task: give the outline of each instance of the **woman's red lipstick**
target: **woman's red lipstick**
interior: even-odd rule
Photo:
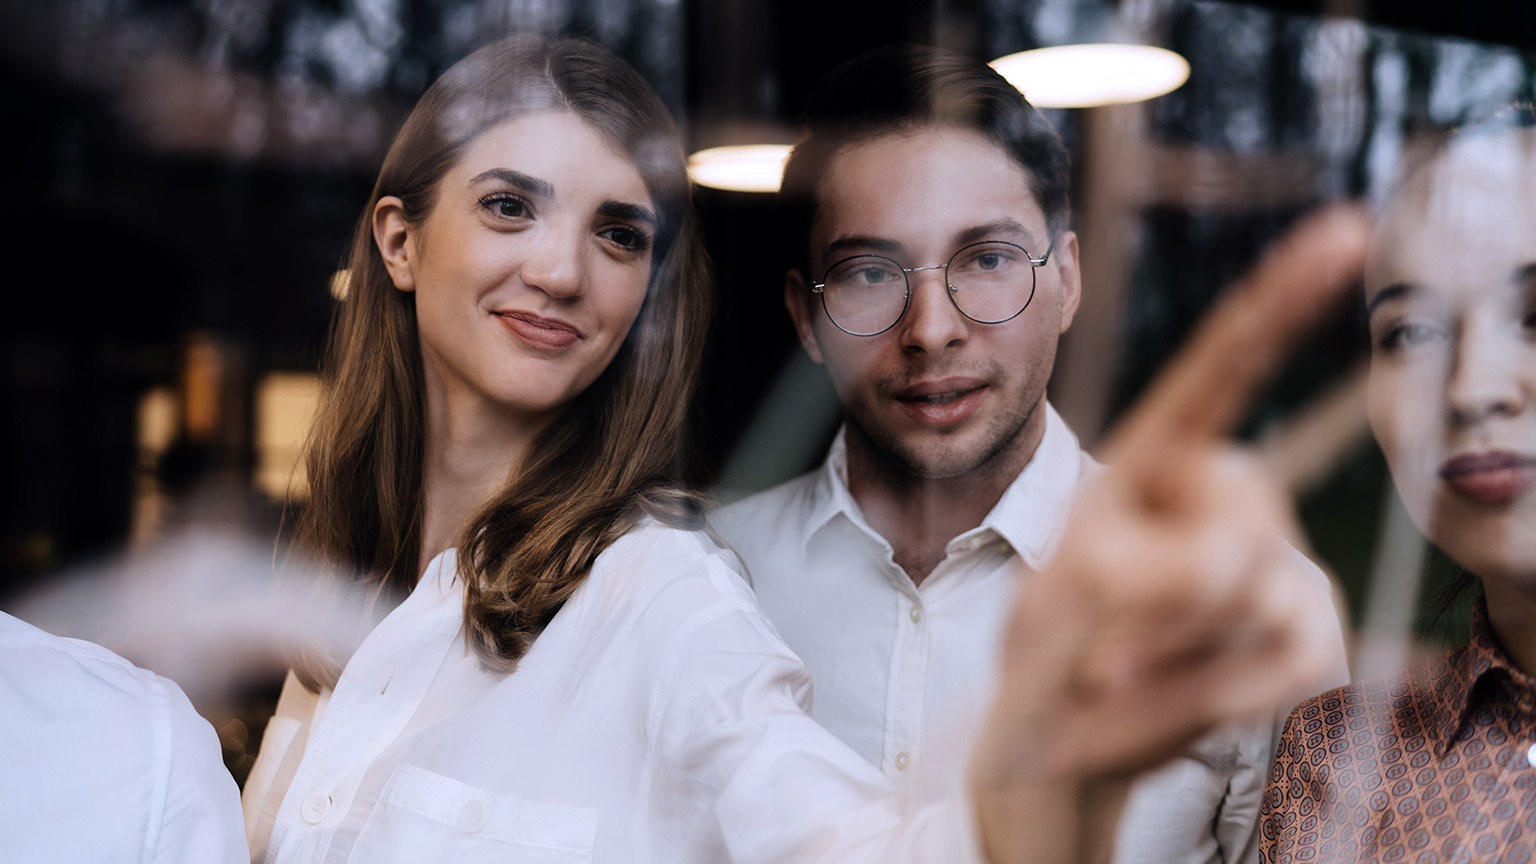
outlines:
[[[1536,458],[1505,451],[1491,451],[1457,457],[1447,461],[1440,471],[1440,476],[1453,491],[1462,497],[1478,503],[1495,504],[1507,503],[1530,490],[1536,483]]]
[[[544,318],[533,313],[519,310],[508,310],[494,313],[503,326],[528,345],[540,349],[551,350],[569,347],[581,338],[581,333],[573,326],[557,319]]]

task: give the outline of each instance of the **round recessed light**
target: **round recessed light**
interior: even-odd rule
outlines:
[[[1168,93],[1182,85],[1189,78],[1190,66],[1181,55],[1169,50],[1145,45],[1100,43],[1068,45],[1036,49],[1000,57],[989,64],[1023,93],[1034,106],[1045,108],[1088,107],[1142,101]]]
[[[784,165],[791,149],[789,145],[759,144],[709,148],[692,154],[688,160],[688,174],[698,184],[720,189],[749,192],[777,192],[780,186]]]

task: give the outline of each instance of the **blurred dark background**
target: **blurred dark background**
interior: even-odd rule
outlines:
[[[482,43],[517,30],[578,35],[612,46],[645,74],[673,110],[691,148],[753,140],[792,141],[794,114],[810,85],[832,66],[872,46],[905,41],[937,44],[984,59],[1038,46],[1105,39],[1160,44],[1188,57],[1193,75],[1181,89],[1142,105],[1046,111],[1074,152],[1076,226],[1082,238],[1087,301],[1059,362],[1051,396],[1087,444],[1134,398],[1208,304],[1300,212],[1341,196],[1380,201],[1397,177],[1404,148],[1423,132],[1479,121],[1513,101],[1536,99],[1536,4],[1484,0],[1451,3],[994,0],[868,5],[826,0],[765,3],[658,0],[14,0],[0,8],[0,168],[5,176],[4,225],[12,277],[0,326],[0,479],[0,601],[64,568],[140,541],[210,511],[270,534],[284,506],[302,506],[302,481],[291,477],[332,306],[331,280],[389,138],[417,96],[440,71]],[[701,188],[697,197],[719,285],[717,323],[699,407],[699,475],[730,498],[809,469],[836,426],[826,386],[799,355],[780,301],[783,272],[794,247],[774,197]],[[1302,514],[1318,557],[1336,574],[1353,610],[1362,610],[1391,493],[1375,447],[1351,436],[1302,497]],[[1333,387],[1348,385],[1365,343],[1358,310],[1319,334],[1256,410],[1247,431],[1256,437]],[[1431,557],[1426,595],[1443,583],[1446,567]]]

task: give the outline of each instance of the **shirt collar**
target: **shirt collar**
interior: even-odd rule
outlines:
[[[1444,669],[1432,685],[1438,720],[1426,724],[1426,732],[1432,737],[1436,754],[1443,757],[1472,717],[1480,703],[1501,688],[1510,688],[1522,702],[1530,703],[1536,696],[1536,680],[1514,665],[1489,625],[1485,596],[1479,599],[1474,609],[1469,644],[1448,653]]]
[[[974,533],[990,529],[1012,546],[1031,567],[1037,567],[1053,554],[1061,538],[1084,463],[1093,464],[1078,448],[1078,439],[1049,403],[1042,402],[1047,417],[1043,437],[1029,463],[1008,488]],[[803,537],[804,544],[840,515],[871,535],[878,536],[867,523],[847,484],[846,426],[837,433],[817,477]]]
[[[1045,402],[1046,428],[1041,441],[1029,463],[1009,487],[982,523],[1004,538],[1023,558],[1030,567],[1037,568],[1054,554],[1064,532],[1080,476],[1086,463],[1093,464],[1080,450],[1076,436],[1050,405]]]
[[[837,517],[842,515],[871,533],[864,520],[861,512],[849,489],[847,480],[846,425],[838,431],[818,472],[811,498],[811,503],[802,537],[802,544],[808,544],[812,538]]]
[[[456,548],[450,547],[437,555],[429,562],[412,594],[422,593],[425,599],[441,601],[455,596],[461,591]]]

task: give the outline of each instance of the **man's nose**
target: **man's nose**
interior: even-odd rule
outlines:
[[[968,322],[951,300],[947,268],[941,267],[917,268],[908,274],[911,293],[910,304],[901,327],[902,346],[906,351],[917,353],[937,353],[964,344],[969,335]]]

